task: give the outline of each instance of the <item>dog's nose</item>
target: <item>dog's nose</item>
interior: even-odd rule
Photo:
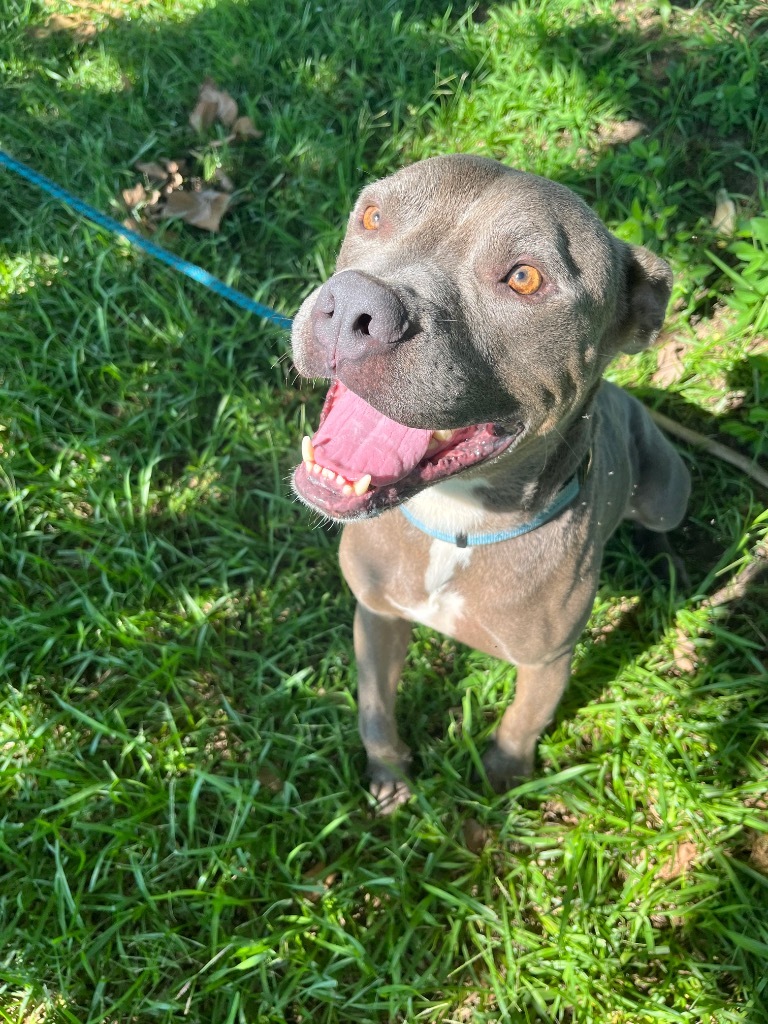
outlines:
[[[348,358],[359,358],[374,349],[391,346],[403,340],[410,330],[410,323],[405,307],[394,291],[385,284],[358,271],[348,270],[334,275],[320,289],[311,315],[316,338],[329,355],[334,354],[334,362]]]

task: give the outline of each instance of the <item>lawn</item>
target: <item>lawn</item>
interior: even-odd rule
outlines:
[[[681,445],[695,485],[688,520],[676,537],[691,583],[671,592],[652,580],[622,529],[611,544],[598,597],[557,722],[543,735],[536,778],[500,798],[477,779],[478,757],[514,685],[514,670],[419,628],[400,704],[404,736],[419,752],[414,800],[387,820],[372,815],[356,725],[350,598],[336,564],[337,533],[293,500],[287,480],[325,393],[295,379],[287,332],[259,321],[0,169],[0,552],[0,1021],[24,1024],[519,1022],[768,1023],[768,523],[765,488],[705,449]],[[443,0],[340,0],[328,5],[292,0],[4,0],[0,14],[0,147],[119,220],[130,218],[158,243],[288,316],[331,270],[352,199],[364,183],[421,157],[455,151],[488,155],[559,180],[578,191],[623,239],[646,244],[671,262],[677,281],[665,332],[653,351],[618,361],[608,375],[666,415],[768,468],[768,6],[743,0],[696,3],[523,0],[475,5]],[[234,188],[218,232],[152,215],[163,186],[134,165],[167,159],[203,189]],[[188,122],[207,76],[230,95],[256,132]]]

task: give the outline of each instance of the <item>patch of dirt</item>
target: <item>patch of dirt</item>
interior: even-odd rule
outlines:
[[[88,0],[68,0],[70,6],[76,8],[75,12],[66,14],[57,12],[50,14],[42,26],[30,27],[29,34],[33,39],[43,40],[59,36],[69,36],[74,42],[85,43],[93,40],[98,33],[111,22],[135,13],[136,9],[146,6],[148,0],[100,0],[100,2],[88,2]],[[42,4],[46,9],[55,5],[50,0]]]
[[[658,876],[665,881],[669,881],[686,874],[699,858],[700,852],[696,844],[689,840],[682,840],[677,846],[671,859],[659,869]]]
[[[665,389],[680,380],[684,373],[684,358],[689,345],[679,334],[673,334],[666,342],[655,349],[657,360],[657,368],[651,378],[654,383]]]
[[[71,15],[56,14],[49,17],[43,25],[31,29],[29,34],[35,39],[42,40],[61,35],[69,35],[74,41],[84,43],[91,39],[97,34],[98,30],[96,25],[87,13],[78,13]]]
[[[643,122],[636,119],[630,119],[626,121],[610,121],[600,126],[598,130],[599,141],[606,146],[613,146],[621,144],[626,144],[647,133],[649,127]]]
[[[749,865],[762,874],[768,876],[768,834],[763,833],[761,834],[756,834],[752,842],[749,860]]]

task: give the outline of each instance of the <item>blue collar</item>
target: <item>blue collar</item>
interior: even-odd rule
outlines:
[[[580,474],[577,473],[567,482],[550,503],[529,522],[508,530],[495,533],[481,534],[450,534],[435,530],[425,524],[412,514],[404,505],[400,505],[400,511],[411,524],[430,537],[462,548],[492,544],[515,538],[533,531],[553,519],[573,501],[580,491]]]

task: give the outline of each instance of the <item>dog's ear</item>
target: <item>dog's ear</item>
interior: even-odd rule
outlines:
[[[618,330],[617,347],[628,353],[636,353],[650,346],[655,339],[662,325],[672,288],[673,278],[671,270],[666,262],[644,247],[624,244],[625,279],[624,314]]]

